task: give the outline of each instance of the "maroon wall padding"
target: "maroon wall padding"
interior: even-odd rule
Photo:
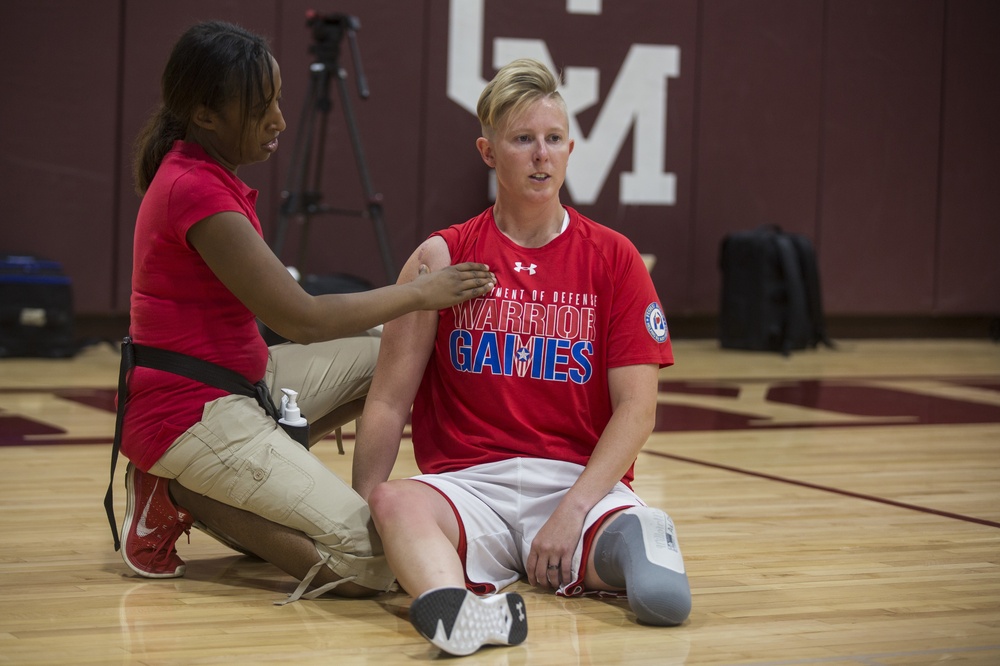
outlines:
[[[940,176],[941,184],[937,255],[938,267],[934,292],[934,313],[939,314],[997,314],[1000,310],[1000,167],[1000,42],[1000,4],[989,0],[949,1],[947,8],[945,44],[946,48]]]
[[[6,8],[0,24],[0,58],[5,63],[0,108],[0,126],[4,127],[0,150],[0,253],[32,254],[61,262],[73,281],[75,310],[87,312],[112,311],[115,281],[114,248],[116,229],[117,146],[120,3],[111,0],[77,3],[45,1],[17,3],[16,9]]]
[[[830,3],[827,17],[820,213],[818,238],[826,306],[830,311],[864,315],[929,313],[933,308],[941,82],[944,0],[839,0]]]
[[[703,4],[699,107],[697,124],[695,248],[690,295],[695,312],[714,312],[718,309],[720,281],[717,261],[719,241],[727,232],[770,224],[813,237],[816,231],[816,200],[820,126],[823,1],[779,0],[763,3],[748,0],[726,0]]]
[[[1000,220],[1000,131],[996,120],[1000,115],[1000,4],[992,0],[643,0],[589,2],[601,15],[570,11],[568,0],[484,0],[480,77],[492,77],[494,43],[503,39],[542,40],[557,68],[588,68],[599,73],[597,102],[575,114],[583,140],[589,139],[634,44],[679,48],[679,75],[667,82],[664,170],[677,178],[673,205],[621,203],[619,180],[633,165],[635,128],[607,158],[612,169],[592,202],[578,201],[565,189],[564,202],[630,237],[641,251],[658,255],[653,277],[669,314],[713,315],[719,306],[718,243],[727,232],[771,223],[809,235],[817,244],[829,316],[1000,314]],[[240,168],[240,177],[261,192],[258,211],[269,240],[274,229],[309,83],[311,32],[306,28],[305,10],[356,15],[361,21],[358,41],[371,93],[368,101],[357,98],[354,64],[345,45],[341,56],[373,186],[382,196],[395,270],[431,230],[466,220],[489,204],[486,170],[474,148],[479,129],[475,116],[448,97],[449,0],[398,2],[394,0],[177,0],[166,4],[132,0],[94,0],[84,5],[45,0],[13,3],[0,24],[0,53],[8,64],[0,116],[6,135],[0,149],[0,252],[27,252],[63,262],[74,281],[77,312],[90,315],[127,313],[134,219],[138,206],[130,175],[132,141],[158,100],[159,77],[172,43],[191,22],[209,18],[231,20],[270,37],[283,75],[282,107],[289,126],[278,154],[266,163]],[[383,285],[387,280],[372,225],[365,217],[323,216],[313,218],[302,271],[351,273]],[[363,210],[366,206],[339,96],[334,93],[325,146],[324,202],[337,208]],[[295,263],[302,226],[293,218],[282,259]]]

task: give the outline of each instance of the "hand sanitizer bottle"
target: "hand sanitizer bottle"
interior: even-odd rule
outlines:
[[[308,449],[309,445],[309,425],[306,419],[302,416],[297,403],[297,392],[287,388],[282,388],[281,411],[282,416],[277,423],[295,440]]]

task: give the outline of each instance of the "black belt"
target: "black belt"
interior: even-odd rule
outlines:
[[[130,371],[135,367],[145,367],[173,373],[220,389],[232,394],[255,398],[267,414],[277,421],[281,417],[272,399],[266,383],[262,380],[254,384],[238,373],[227,368],[181,353],[135,344],[127,335],[122,342],[116,423],[110,470],[111,478],[104,502],[112,532],[116,551],[121,547],[113,506],[113,486],[118,455],[120,450],[123,419],[128,392],[127,378]]]

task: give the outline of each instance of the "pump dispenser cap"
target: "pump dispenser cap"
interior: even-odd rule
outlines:
[[[300,421],[305,421],[301,416],[300,410],[297,404],[297,392],[291,389],[285,388],[280,389],[284,395],[282,402],[282,420],[290,424],[298,425]]]

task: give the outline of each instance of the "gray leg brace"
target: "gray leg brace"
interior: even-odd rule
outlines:
[[[681,624],[689,615],[691,607],[691,594],[673,523],[669,516],[661,510],[645,507],[634,507],[623,512],[612,521],[598,540],[595,549],[595,571],[602,580],[612,586],[625,588],[631,609],[635,612],[640,622],[653,625],[668,626]]]

